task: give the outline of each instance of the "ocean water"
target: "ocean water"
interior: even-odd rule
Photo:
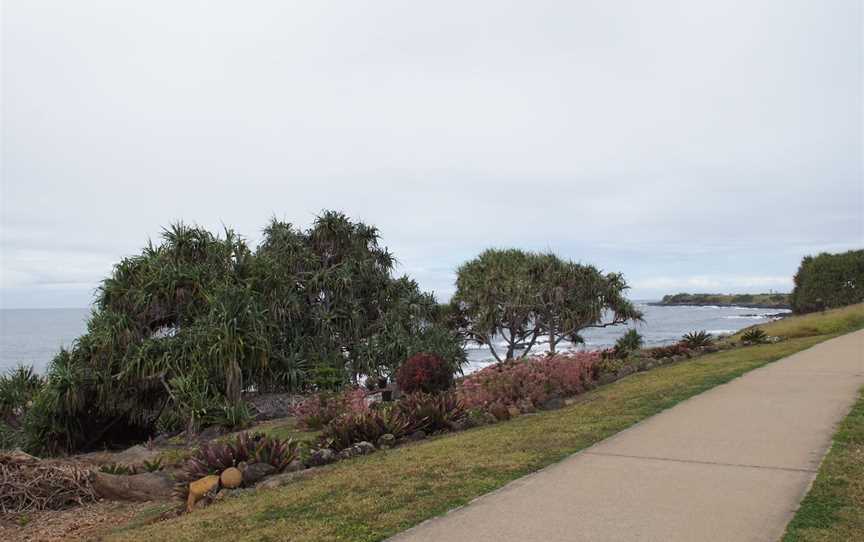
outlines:
[[[8,369],[20,364],[33,365],[37,371],[42,372],[61,347],[69,347],[73,341],[85,331],[87,319],[90,313],[89,309],[0,309],[0,371],[4,372]]]
[[[595,350],[613,346],[617,339],[631,328],[635,329],[642,335],[645,347],[661,346],[675,343],[687,332],[705,330],[716,336],[734,333],[748,326],[767,322],[790,311],[782,309],[760,309],[737,307],[700,306],[696,307],[682,306],[659,306],[649,305],[650,301],[634,301],[644,315],[644,322],[633,324],[587,330],[582,335],[586,342],[582,345],[573,345],[569,343],[559,343],[557,351],[576,350]],[[469,366],[464,369],[466,373],[473,372],[495,361],[488,347],[468,346]],[[499,339],[496,343],[496,351],[501,355],[506,354],[505,342]],[[531,353],[542,353],[546,348],[546,344],[541,343],[534,346]]]
[[[5,371],[20,363],[31,364],[41,373],[62,346],[68,346],[85,331],[89,309],[1,309],[0,314],[0,371]],[[789,311],[773,309],[760,309],[733,307],[660,307],[647,305],[643,302],[638,304],[645,316],[645,322],[629,326],[636,329],[643,335],[646,346],[670,344],[678,340],[684,333],[696,330],[706,330],[716,335],[734,332],[748,326],[768,321],[772,315]],[[575,349],[596,349],[611,346],[627,329],[624,325],[611,328],[589,330],[584,335],[586,345],[580,345]],[[465,372],[471,372],[485,366],[494,361],[489,349],[468,345],[469,364]],[[534,347],[534,352],[542,352],[545,346],[541,343]],[[568,344],[560,344],[559,351],[573,347]]]

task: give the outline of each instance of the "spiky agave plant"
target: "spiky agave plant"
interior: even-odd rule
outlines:
[[[743,333],[741,338],[744,343],[749,344],[761,344],[767,342],[768,335],[762,329],[758,328],[751,328]]]
[[[277,472],[283,471],[293,461],[299,457],[299,444],[290,438],[283,440],[273,437],[264,435],[260,435],[259,439],[255,440],[252,454],[255,462],[269,464],[276,468]]]
[[[361,441],[376,442],[382,435],[391,434],[398,438],[409,434],[421,428],[425,420],[412,420],[396,407],[390,405],[368,411],[342,415],[330,422],[321,433],[320,441],[322,445],[340,451]]]
[[[412,432],[421,429],[430,433],[434,432],[451,430],[455,424],[466,416],[466,409],[463,402],[455,393],[449,391],[438,394],[428,394],[420,392],[406,396],[399,400],[396,407],[406,421],[410,422]]]
[[[690,332],[682,336],[681,342],[685,344],[689,348],[698,348],[712,345],[714,340],[712,335],[704,330],[700,331],[696,331]]]
[[[0,421],[4,421],[11,426],[18,427],[19,419],[23,414],[28,404],[39,390],[44,382],[34,370],[32,366],[19,365],[0,376]]]
[[[614,349],[615,352],[618,357],[625,357],[629,354],[641,348],[643,341],[643,337],[634,329],[630,329],[616,341]]]

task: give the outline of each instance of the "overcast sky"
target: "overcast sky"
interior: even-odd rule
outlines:
[[[864,246],[864,176],[862,170],[862,6],[857,0],[503,1],[120,1],[2,1],[2,219],[0,307],[83,307],[116,260],[136,252],[165,225],[180,219],[216,229],[228,224],[255,244],[271,215],[305,226],[323,209],[336,209],[376,225],[404,271],[445,300],[452,293],[455,267],[490,246],[545,250],[625,274],[637,300],[679,291],[787,291],[802,255]]]

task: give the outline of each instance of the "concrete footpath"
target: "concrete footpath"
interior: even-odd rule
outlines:
[[[395,541],[499,542],[516,541],[778,541],[815,476],[835,430],[851,408],[859,388],[864,384],[864,330],[820,344],[754,371],[690,399],[557,464],[516,481],[461,508],[424,523],[391,539]]]

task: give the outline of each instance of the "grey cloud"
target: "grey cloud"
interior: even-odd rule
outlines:
[[[9,0],[2,21],[2,213],[0,246],[3,305],[48,301],[66,283],[92,284],[91,288],[68,287],[61,299],[84,305],[112,262],[135,251],[171,221],[182,219],[216,229],[225,223],[255,242],[271,214],[306,226],[322,208],[335,208],[378,225],[406,272],[446,297],[456,266],[489,245],[555,250],[568,257],[624,272],[635,286],[634,297],[687,288],[697,277],[716,277],[720,288],[759,289],[746,277],[790,277],[803,254],[864,245],[861,113],[861,8],[858,2],[759,1],[477,2],[252,2],[62,2]]]

